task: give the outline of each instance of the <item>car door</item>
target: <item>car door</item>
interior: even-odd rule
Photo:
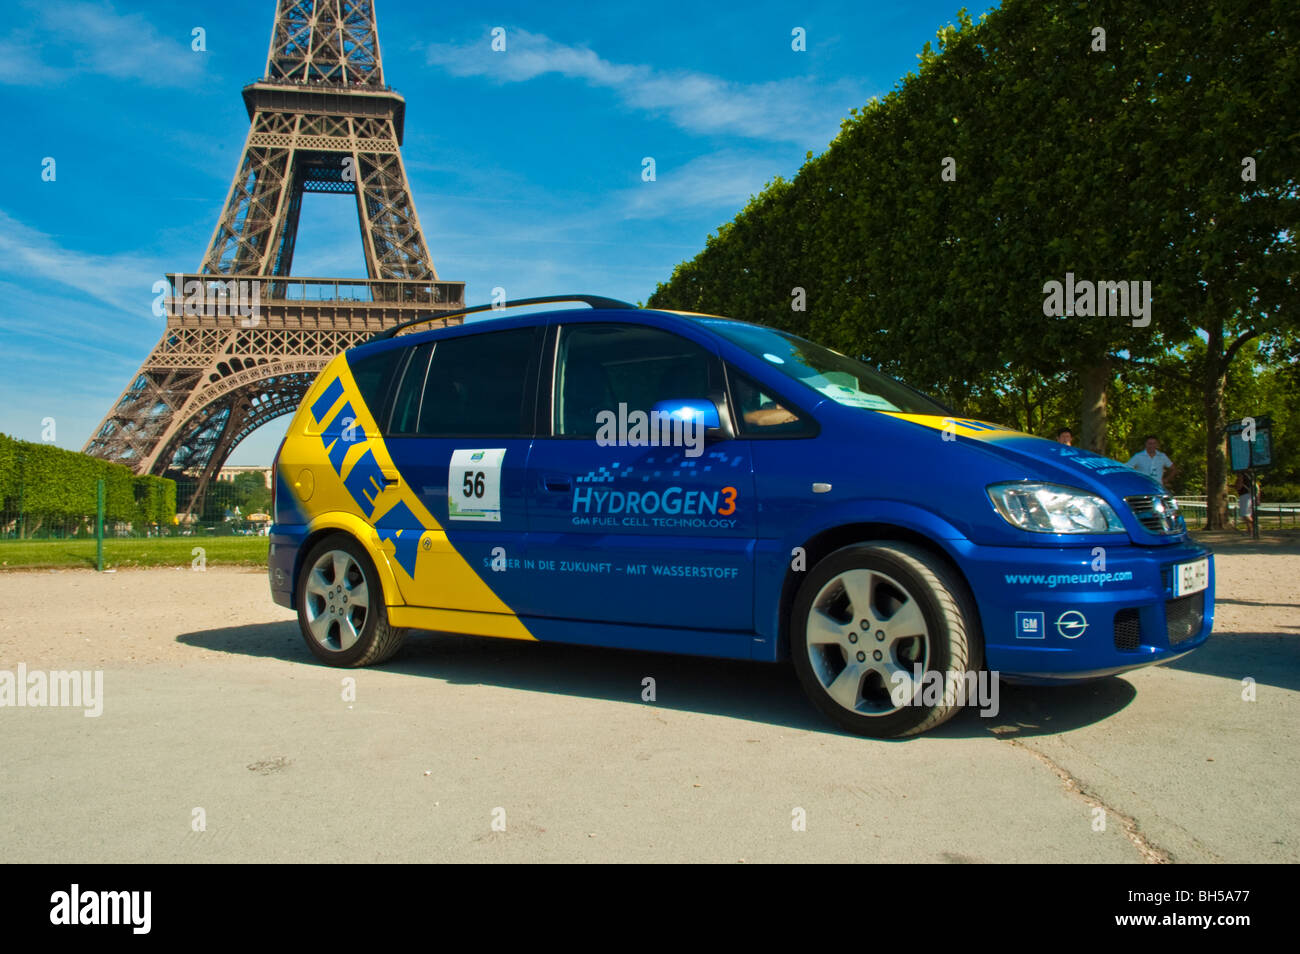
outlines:
[[[526,477],[530,498],[525,570],[534,584],[518,597],[518,612],[555,618],[745,632],[753,628],[753,552],[756,518],[750,446],[746,440],[719,439],[704,443],[702,427],[663,426],[667,408],[707,401],[722,408],[722,426],[730,423],[721,363],[715,352],[683,336],[651,325],[575,320],[557,325],[548,338],[554,355],[551,379],[538,389],[544,421],[530,453]]]
[[[529,327],[440,338],[413,346],[392,402],[386,443],[400,476],[441,529],[430,533],[418,523],[412,530],[422,541],[414,582],[403,586],[403,596],[410,605],[484,612],[502,612],[507,609],[479,581],[491,588],[495,577],[520,563],[527,528],[525,474],[535,416],[534,405],[542,326]]]

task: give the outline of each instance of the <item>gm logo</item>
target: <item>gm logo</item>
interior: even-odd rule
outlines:
[[[1045,621],[1043,612],[1034,612],[1018,611],[1015,615],[1016,620],[1015,627],[1016,639],[1045,639]]]
[[[1056,621],[1056,627],[1059,634],[1066,639],[1074,639],[1082,635],[1088,627],[1087,620],[1081,612],[1074,610],[1070,610],[1061,614]]]

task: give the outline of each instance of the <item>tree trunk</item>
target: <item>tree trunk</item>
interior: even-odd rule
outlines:
[[[1079,446],[1105,456],[1107,449],[1108,389],[1111,378],[1111,367],[1109,359],[1098,364],[1084,369],[1080,373],[1082,393]]]
[[[1205,433],[1207,510],[1206,515],[1206,529],[1214,530],[1227,528],[1228,524],[1227,496],[1226,419],[1225,397],[1227,370],[1224,358],[1222,323],[1210,321],[1207,331],[1208,338],[1204,372],[1203,395]]]

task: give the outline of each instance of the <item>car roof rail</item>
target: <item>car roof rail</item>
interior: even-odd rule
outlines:
[[[540,304],[567,302],[583,302],[594,309],[635,310],[637,306],[620,300],[599,296],[580,294],[539,297],[471,307],[447,312],[435,312],[402,322],[393,327],[377,333],[366,341],[372,341],[388,339],[396,336],[398,332],[421,323],[486,311]]]

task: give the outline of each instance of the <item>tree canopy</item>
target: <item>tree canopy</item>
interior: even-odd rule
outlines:
[[[918,70],[847,118],[827,151],[810,157],[793,180],[774,180],[651,295],[649,305],[718,313],[771,324],[860,356],[970,413],[978,411],[1034,429],[1074,423],[1089,447],[1106,453],[1109,443],[1131,440],[1130,423],[1158,393],[1180,400],[1179,441],[1197,429],[1205,467],[1192,469],[1211,496],[1211,526],[1224,520],[1224,428],[1239,409],[1229,407],[1230,370],[1245,355],[1254,369],[1293,369],[1300,328],[1296,302],[1300,63],[1300,3],[1214,0],[1197,4],[1007,0],[976,24],[964,11],[921,51]],[[1058,314],[1048,314],[1051,281],[1076,292]],[[1253,406],[1240,412],[1287,415],[1288,407]]]

